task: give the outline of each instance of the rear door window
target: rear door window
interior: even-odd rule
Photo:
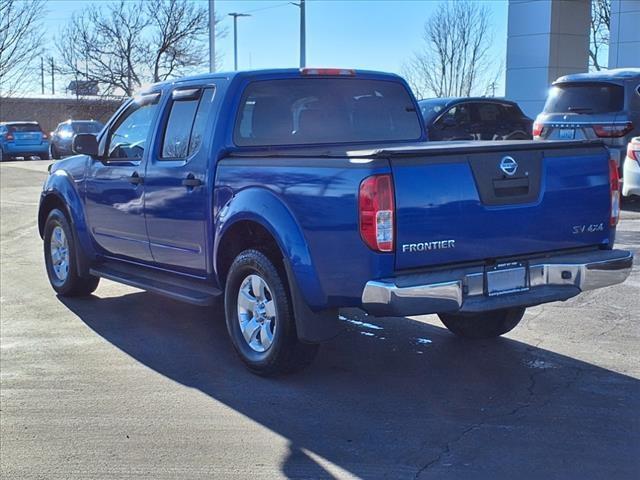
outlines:
[[[348,143],[382,141],[407,141],[420,139],[422,133],[421,118],[414,106],[413,99],[402,83],[390,81],[349,78],[342,79],[330,78],[301,78],[258,81],[249,84],[242,97],[234,132],[234,140],[237,145],[246,146],[296,145],[330,143]]]
[[[544,113],[582,113],[586,114],[609,113],[617,112],[623,110],[624,96],[624,89],[622,86],[603,82],[582,83],[571,83],[556,85],[551,88],[544,109]]]
[[[202,89],[191,89],[183,98],[179,98],[180,93],[172,101],[163,140],[161,158],[165,160],[178,159],[184,159],[196,152],[201,145],[206,125],[207,118],[214,92],[213,88]]]

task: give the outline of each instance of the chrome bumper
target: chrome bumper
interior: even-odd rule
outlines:
[[[525,289],[491,295],[487,294],[487,272],[483,266],[469,267],[369,281],[366,285],[362,295],[362,307],[371,314],[381,316],[403,316],[445,312],[475,312],[519,306],[530,306],[554,301],[565,300],[585,291],[621,283],[630,275],[633,262],[633,253],[622,250],[600,250],[585,253],[551,256],[523,261],[527,269],[527,285]]]

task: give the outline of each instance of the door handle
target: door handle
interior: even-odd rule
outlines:
[[[139,172],[135,172],[129,177],[128,181],[133,184],[138,185],[143,183],[144,181],[143,177],[140,177],[138,173]]]
[[[182,185],[191,188],[197,187],[202,185],[202,181],[194,176],[191,172],[182,182]]]

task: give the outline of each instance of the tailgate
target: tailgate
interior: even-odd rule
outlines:
[[[16,132],[13,134],[15,139],[14,143],[19,146],[38,145],[42,142],[42,133],[38,131],[32,131],[28,132]]]
[[[520,142],[518,146],[507,143],[490,147],[464,145],[451,145],[398,155],[390,154],[390,160],[395,186],[397,220],[396,225],[396,269],[407,269],[470,261],[490,260],[499,258],[609,243],[610,188],[609,183],[609,157],[606,149],[599,143],[563,142]]]

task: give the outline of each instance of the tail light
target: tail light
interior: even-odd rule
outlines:
[[[634,160],[640,164],[640,143],[629,142],[627,149],[627,157],[630,159]]]
[[[5,137],[6,141],[14,141],[15,138],[12,132],[8,132]]]
[[[616,161],[610,158],[609,164],[610,192],[611,198],[610,221],[610,226],[615,227],[618,222],[620,211],[620,181],[618,167]]]
[[[360,183],[359,198],[359,216],[360,234],[365,243],[372,249],[379,252],[391,252],[394,248],[394,194],[392,178],[389,174],[369,176]]]
[[[46,140],[47,138],[48,140],[48,135],[44,132],[42,132],[42,139]]]
[[[543,129],[544,128],[542,124],[537,122],[534,122],[532,131],[532,135],[535,137],[537,136],[541,136]]]
[[[603,138],[610,138],[623,137],[634,129],[632,122],[628,122],[624,124],[610,125],[594,125],[593,128],[597,136]]]

